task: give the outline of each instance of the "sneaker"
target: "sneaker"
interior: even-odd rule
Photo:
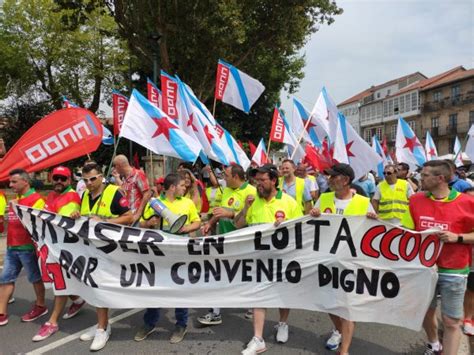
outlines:
[[[222,318],[220,314],[217,315],[212,312],[210,312],[206,314],[206,315],[198,317],[197,320],[200,323],[204,325],[217,325],[222,323]]]
[[[243,355],[254,355],[256,354],[265,352],[267,350],[265,342],[263,339],[261,340],[254,336],[247,345],[247,347],[240,353]]]
[[[134,337],[134,340],[138,342],[139,341],[145,340],[148,336],[149,335],[153,333],[156,329],[156,328],[145,324],[140,328],[139,329]]]
[[[342,339],[342,335],[340,334],[338,330],[333,330],[330,337],[327,341],[326,344],[326,348],[329,350],[333,350],[333,351],[338,349],[340,344],[341,344]]]
[[[14,297],[11,297],[10,299],[9,297],[8,304],[14,303],[15,302],[15,298]]]
[[[90,348],[91,351],[96,351],[100,350],[105,347],[109,338],[111,334],[111,328],[109,323],[106,330],[97,328],[92,342]]]
[[[67,311],[63,316],[63,319],[69,319],[75,316],[81,309],[84,306],[85,302],[86,301],[81,301],[83,302],[77,303],[73,302],[70,306]]]
[[[175,329],[172,334],[170,338],[170,343],[175,344],[181,342],[184,338],[184,337],[187,332],[187,328],[179,326],[175,326]]]
[[[276,337],[276,341],[279,343],[286,343],[288,340],[288,324],[283,322],[279,322],[276,326],[275,324],[275,329],[277,330]]]
[[[36,342],[41,341],[49,337],[58,331],[59,329],[58,325],[54,325],[48,322],[46,322],[46,323],[42,325],[38,332],[32,339],[32,341]]]
[[[8,315],[6,314],[0,314],[0,326],[3,326],[7,324],[8,322]]]
[[[433,350],[432,346],[430,344],[426,344],[426,347],[424,352],[423,355],[442,355],[442,347],[440,344],[440,349],[438,350]]]
[[[474,324],[469,320],[464,320],[463,327],[463,333],[469,336],[473,336],[474,334]]]
[[[253,309],[249,309],[245,314],[245,318],[248,319],[253,319]]]
[[[21,321],[24,322],[31,322],[48,313],[48,311],[47,307],[43,306],[39,306],[35,304],[31,310],[27,313],[21,317]]]
[[[94,339],[97,328],[97,325],[93,325],[95,326],[90,327],[85,333],[81,334],[80,339],[82,341],[90,341]]]

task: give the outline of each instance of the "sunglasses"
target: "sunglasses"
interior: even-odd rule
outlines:
[[[394,172],[383,172],[384,175],[388,176],[394,174]]]
[[[99,176],[103,175],[101,174],[88,178],[83,178],[83,179],[85,183],[89,183],[89,182],[91,183],[97,180]]]
[[[57,181],[66,182],[68,178],[64,176],[60,176],[56,175],[52,177],[53,182],[54,181]]]

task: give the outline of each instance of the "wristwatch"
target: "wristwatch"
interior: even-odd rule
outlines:
[[[462,235],[458,235],[457,242],[458,243],[463,243],[464,239],[463,241],[463,236]]]

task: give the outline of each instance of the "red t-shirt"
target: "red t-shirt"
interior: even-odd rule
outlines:
[[[421,231],[435,227],[458,234],[466,233],[470,233],[474,231],[474,197],[451,190],[449,197],[445,200],[435,200],[425,193],[421,192],[411,196],[409,204],[409,211],[414,223],[416,231]],[[437,263],[438,267],[445,269],[460,270],[469,267],[471,260],[471,244],[445,243],[438,258]]]

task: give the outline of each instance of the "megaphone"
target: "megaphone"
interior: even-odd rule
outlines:
[[[180,230],[187,220],[187,215],[177,215],[170,211],[159,199],[155,198],[151,198],[149,203],[151,208],[160,216],[166,220],[169,226],[169,233],[176,234]]]

